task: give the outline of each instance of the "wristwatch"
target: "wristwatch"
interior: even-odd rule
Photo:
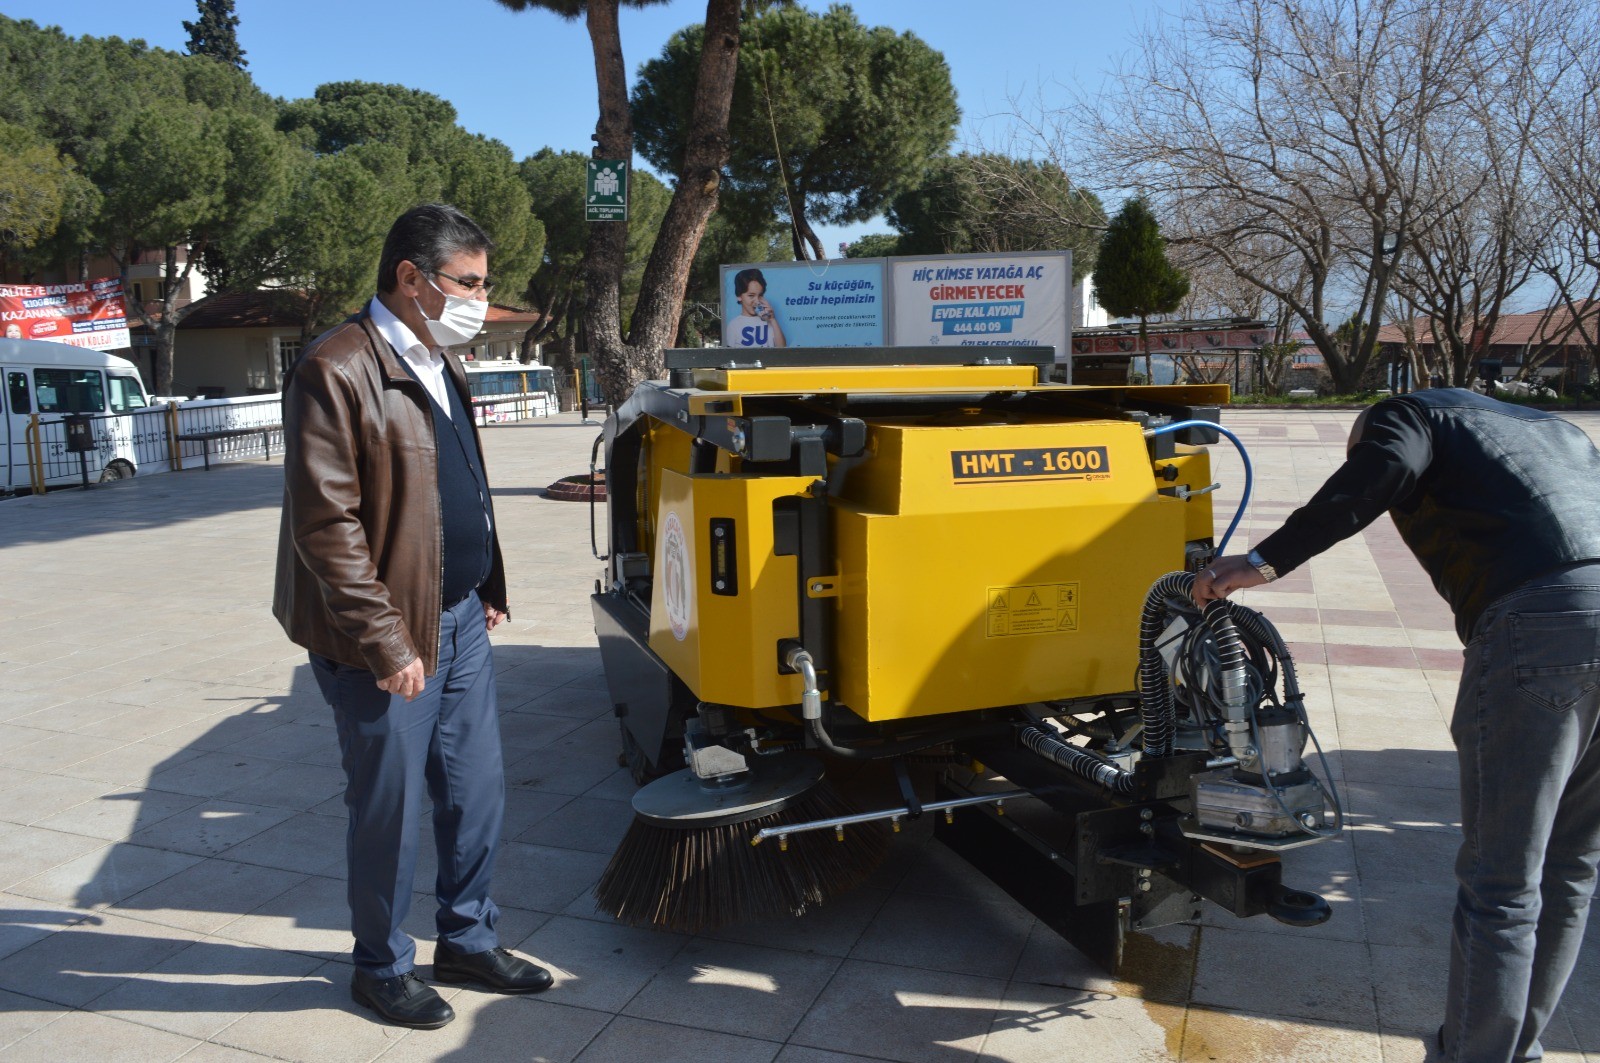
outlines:
[[[1278,575],[1272,565],[1265,561],[1255,549],[1251,549],[1246,556],[1247,562],[1269,583],[1277,579]]]

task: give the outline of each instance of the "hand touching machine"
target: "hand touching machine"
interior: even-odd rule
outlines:
[[[604,433],[609,547],[592,606],[625,761],[639,783],[635,823],[596,891],[602,907],[627,921],[689,930],[776,911],[799,912],[860,881],[888,851],[891,833],[919,815],[935,816],[936,835],[1103,966],[1116,969],[1125,932],[1195,917],[1203,897],[1242,917],[1263,914],[1300,926],[1323,922],[1331,912],[1322,897],[1282,885],[1280,852],[1335,835],[1341,819],[1334,790],[1304,759],[1310,730],[1289,652],[1264,615],[1228,601],[1196,609],[1188,588],[1215,552],[1209,446],[1230,433],[1217,424],[1226,386],[1078,387],[1048,382],[1049,348],[780,349],[744,365],[725,349],[668,351],[669,380],[644,383],[608,421]],[[885,778],[890,800],[861,801],[859,779]]]

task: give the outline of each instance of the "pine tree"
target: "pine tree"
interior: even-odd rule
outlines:
[[[1110,222],[1101,242],[1093,280],[1096,300],[1110,313],[1119,317],[1139,317],[1141,347],[1145,355],[1147,381],[1153,383],[1146,321],[1152,315],[1169,313],[1176,309],[1189,291],[1189,277],[1167,260],[1158,222],[1142,199],[1136,198],[1128,201]]]
[[[196,22],[185,21],[181,24],[189,34],[188,53],[192,55],[206,55],[231,65],[241,70],[248,66],[244,52],[239,46],[237,35],[238,17],[234,13],[234,0],[196,0],[199,16]]]

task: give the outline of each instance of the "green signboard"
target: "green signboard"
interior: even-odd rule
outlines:
[[[627,221],[627,214],[628,164],[626,160],[590,159],[587,165],[585,196],[586,212],[586,221]]]

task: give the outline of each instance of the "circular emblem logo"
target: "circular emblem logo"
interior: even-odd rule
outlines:
[[[692,563],[686,536],[676,512],[669,511],[664,519],[661,549],[663,596],[669,624],[674,637],[680,641],[685,639],[688,631],[693,589]]]

